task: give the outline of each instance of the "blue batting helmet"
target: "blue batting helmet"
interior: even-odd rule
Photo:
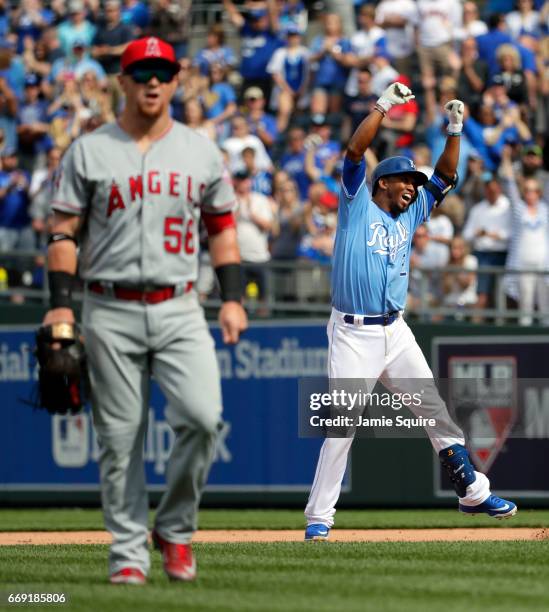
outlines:
[[[372,174],[372,190],[373,192],[379,179],[386,176],[406,174],[411,174],[415,176],[419,185],[423,185],[428,181],[428,177],[424,173],[417,170],[413,162],[410,158],[403,156],[394,156],[384,160],[377,165]]]

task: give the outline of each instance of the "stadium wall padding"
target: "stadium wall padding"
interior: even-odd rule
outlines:
[[[298,438],[297,415],[298,380],[299,376],[324,376],[327,346],[324,320],[254,321],[239,346],[230,349],[221,345],[218,329],[213,327],[222,374],[226,420],[203,504],[211,506],[304,506],[313,476],[321,440]],[[99,450],[88,411],[77,419],[53,417],[28,405],[35,390],[36,371],[32,354],[33,332],[44,312],[40,307],[0,307],[0,384],[3,442],[0,446],[0,502],[4,505],[98,505],[99,499],[97,462]],[[354,442],[350,465],[339,507],[442,507],[455,505],[455,499],[444,480],[427,439],[359,439]],[[549,354],[549,330],[513,326],[412,323],[411,327],[435,372],[445,367],[441,360],[459,351],[462,359],[512,355],[520,362],[528,363],[528,376],[545,378],[545,360],[536,358],[532,365],[528,361],[532,349]],[[503,440],[491,468],[502,487],[512,491],[518,501],[532,507],[549,506],[549,477],[546,470],[537,477],[536,464],[549,451],[549,424],[546,438],[541,435],[532,440]],[[148,433],[145,445],[146,472],[153,503],[162,492],[163,474],[172,434],[163,416],[165,401],[157,386],[153,385]],[[506,473],[500,477],[497,465],[503,466]],[[546,410],[549,423],[549,405]]]

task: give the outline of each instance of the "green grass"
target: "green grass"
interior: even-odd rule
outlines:
[[[374,611],[378,612],[429,611],[509,611],[546,610],[549,599],[549,568],[547,564],[548,548],[545,542],[519,542],[320,544],[307,543],[195,545],[199,568],[199,580],[193,584],[169,583],[163,574],[159,554],[152,553],[153,569],[146,587],[111,586],[106,583],[107,546],[19,546],[2,548],[0,562],[1,590],[5,601],[7,592],[62,592],[68,595],[70,604],[54,608],[71,612],[92,610],[103,611],[160,612],[173,610],[194,611],[270,611],[291,612]],[[33,606],[34,610],[50,608]]]
[[[474,527],[480,526],[497,528],[503,524],[506,527],[549,527],[549,510],[520,510],[516,517],[509,521],[499,522],[484,516],[474,517],[465,517],[455,510],[341,510],[336,513],[336,528],[431,528]],[[89,530],[104,529],[100,510],[80,509],[1,509],[0,514],[0,531],[39,530]],[[304,525],[302,510],[201,510],[199,525],[204,529],[301,529]],[[151,525],[154,516],[151,512]]]

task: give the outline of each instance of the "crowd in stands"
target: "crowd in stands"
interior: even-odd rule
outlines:
[[[129,40],[142,35],[159,35],[173,44],[180,62],[179,84],[172,106],[172,116],[219,144],[233,179],[238,202],[237,225],[249,296],[265,297],[267,262],[307,262],[320,266],[329,264],[336,229],[339,182],[346,142],[386,87],[396,80],[410,86],[417,98],[391,110],[367,155],[368,176],[379,160],[398,153],[412,157],[419,168],[430,174],[446,139],[444,104],[455,97],[466,103],[457,188],[413,238],[410,306],[442,305],[461,309],[494,306],[494,275],[476,272],[479,267],[492,266],[507,270],[504,280],[506,296],[523,311],[549,312],[548,277],[538,272],[549,268],[549,2],[541,0],[443,0],[382,0],[378,2],[324,2],[324,9],[303,0],[222,0],[222,7],[199,48],[189,46],[191,2],[184,0],[51,0],[23,0],[13,3],[0,0],[0,251],[43,249],[48,204],[59,160],[74,138],[116,118],[124,103],[117,79],[120,56]],[[200,290],[203,298],[216,291],[204,254]],[[33,287],[42,282],[40,258],[35,258],[33,270],[24,279]],[[297,297],[307,299],[312,290],[297,282]],[[521,324],[532,323],[532,315],[523,315]],[[526,268],[531,274],[511,273]]]

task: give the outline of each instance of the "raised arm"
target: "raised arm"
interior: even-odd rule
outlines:
[[[435,172],[447,183],[455,183],[457,167],[459,159],[460,145],[460,138],[463,127],[464,104],[459,100],[451,100],[444,106],[449,120],[449,124],[447,128],[448,134],[446,141],[445,147],[435,166]]]
[[[505,194],[509,198],[512,209],[516,208],[521,199],[520,192],[516,181],[511,158],[511,149],[509,145],[505,145],[503,149],[501,162],[499,170],[499,174],[502,179],[502,187]]]
[[[269,23],[271,31],[278,32],[280,28],[279,17],[279,11],[278,6],[276,0],[267,0],[267,8],[269,19]]]
[[[374,109],[360,124],[352,136],[347,147],[346,157],[355,163],[359,163],[363,158],[366,151],[374,139],[385,116],[392,106],[405,103],[414,98],[413,94],[409,88],[401,83],[396,82],[392,84],[384,91],[382,95],[377,101]]]
[[[228,14],[230,20],[233,25],[237,28],[241,28],[245,22],[244,18],[238,9],[232,1],[233,0],[223,0],[224,9]]]

